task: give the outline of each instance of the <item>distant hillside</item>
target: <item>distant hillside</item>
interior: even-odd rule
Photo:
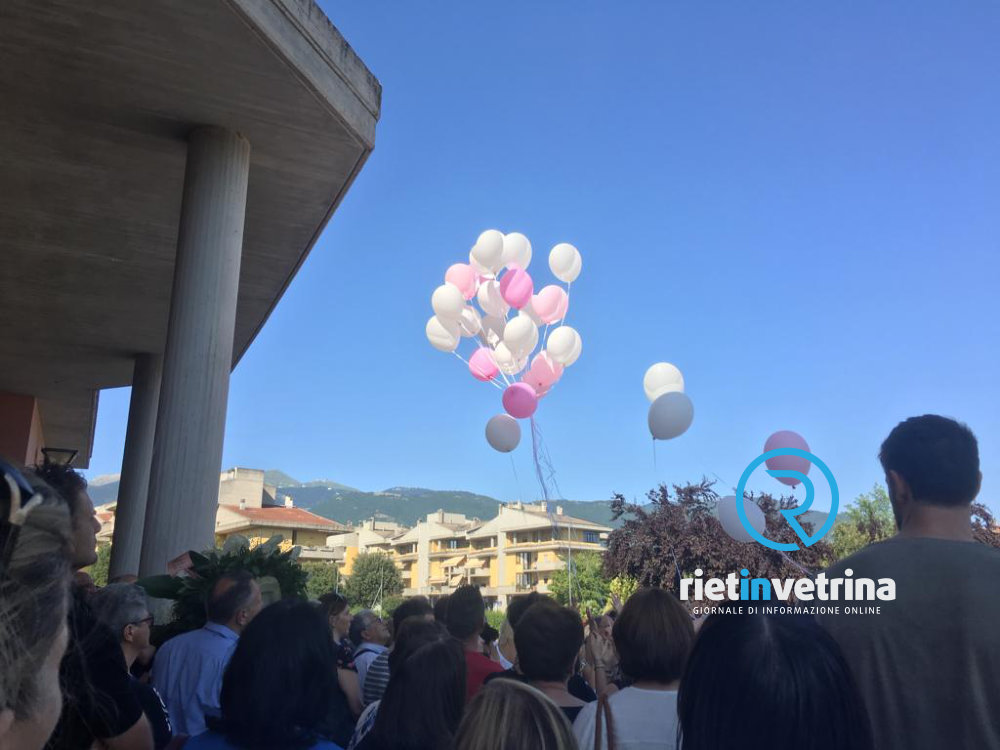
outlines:
[[[439,491],[420,488],[394,487],[378,493],[332,491],[329,497],[317,503],[310,508],[312,512],[343,523],[350,522],[358,523],[377,514],[391,518],[402,524],[410,526],[439,509],[483,520],[489,520],[497,514],[500,502],[495,498],[462,491]],[[566,515],[612,526],[609,502],[563,501],[554,502],[562,507]],[[292,495],[299,506],[297,494],[302,492],[293,488],[281,490]]]
[[[282,471],[275,469],[265,470],[264,479],[265,483],[275,486],[282,486],[291,487],[300,486],[300,482]]]

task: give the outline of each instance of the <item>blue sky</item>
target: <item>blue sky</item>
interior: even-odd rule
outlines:
[[[583,354],[537,412],[564,497],[603,500],[616,490],[638,497],[655,484],[718,475],[732,486],[775,429],[796,429],[832,470],[848,499],[880,480],[877,446],[896,422],[910,415],[934,411],[966,420],[980,438],[986,502],[1000,509],[1000,412],[998,408],[1000,235],[1000,86],[1000,5],[989,3],[502,3],[320,3],[384,87],[382,116],[372,157],[232,379],[223,464],[281,469],[302,480],[324,477],[369,490],[405,485],[477,491],[506,500],[538,494],[527,441],[509,458],[485,445],[483,426],[500,408],[499,391],[474,381],[456,358],[432,350],[423,334],[431,293],[450,264],[464,259],[481,230],[522,231],[534,244],[532,270],[548,284],[547,249],[571,241],[583,254],[583,273],[573,287],[570,321],[583,336]],[[652,451],[641,379],[647,366],[664,359],[681,367],[697,414],[689,433]],[[102,392],[91,475],[119,471],[129,391]],[[776,483],[761,473],[750,486],[774,490]]]

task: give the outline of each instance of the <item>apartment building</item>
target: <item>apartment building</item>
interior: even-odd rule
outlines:
[[[528,504],[517,502],[499,506],[498,516],[486,522],[439,510],[391,542],[393,557],[403,573],[404,596],[425,595],[433,599],[450,593],[464,583],[479,585],[489,606],[505,608],[511,595],[533,591],[547,593],[553,573],[566,567],[565,558],[577,551],[601,551],[611,528],[589,521],[564,515],[562,507],[544,503]]]

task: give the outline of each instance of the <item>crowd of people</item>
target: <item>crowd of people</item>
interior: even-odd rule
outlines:
[[[585,616],[537,592],[512,598],[499,633],[488,628],[484,600],[478,587],[464,586],[433,603],[416,596],[399,605],[388,620],[333,591],[314,601],[287,599],[262,607],[261,588],[250,573],[235,571],[216,581],[205,601],[206,625],[151,647],[153,617],[144,590],[130,579],[95,588],[73,574],[94,562],[98,528],[82,476],[65,466],[44,465],[30,472],[0,464],[0,749],[107,748],[114,750],[267,750],[279,748],[329,750],[717,750],[747,748],[830,750],[1000,748],[1000,597],[1000,552],[974,542],[969,513],[981,483],[977,442],[966,426],[942,417],[924,415],[899,424],[882,444],[880,456],[898,526],[897,535],[837,563],[832,571],[896,580],[897,598],[876,615],[784,616],[718,613],[697,621],[672,593],[647,586],[599,617]]]

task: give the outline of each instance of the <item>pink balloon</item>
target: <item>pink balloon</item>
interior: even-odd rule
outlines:
[[[501,294],[505,301],[514,308],[521,309],[532,299],[533,289],[533,282],[531,276],[517,264],[510,264],[508,268],[499,281]]]
[[[538,316],[543,323],[552,323],[565,317],[568,309],[569,298],[564,289],[555,285],[548,285],[532,298],[532,306]]]
[[[504,392],[502,398],[503,405],[508,414],[518,419],[523,419],[531,417],[536,412],[538,400],[537,395],[533,387],[522,381],[511,385]]]
[[[793,448],[809,452],[809,447],[804,438],[795,432],[784,430],[773,433],[767,440],[764,447],[764,452],[784,448]],[[797,471],[803,474],[808,474],[811,464],[808,459],[799,456],[787,455],[767,459],[765,463],[768,469],[773,470]],[[800,482],[793,477],[776,477],[779,482],[794,487]]]
[[[499,370],[492,353],[488,348],[480,347],[474,352],[469,361],[469,369],[472,375],[478,380],[486,382],[493,379],[498,374]]]
[[[445,282],[451,284],[459,289],[465,299],[468,300],[475,296],[477,290],[478,276],[477,272],[468,264],[458,263],[449,267],[445,275]]]
[[[552,360],[546,352],[542,352],[535,356],[527,373],[522,377],[522,381],[532,386],[539,397],[544,396],[555,382],[559,380],[564,371],[564,367]]]

